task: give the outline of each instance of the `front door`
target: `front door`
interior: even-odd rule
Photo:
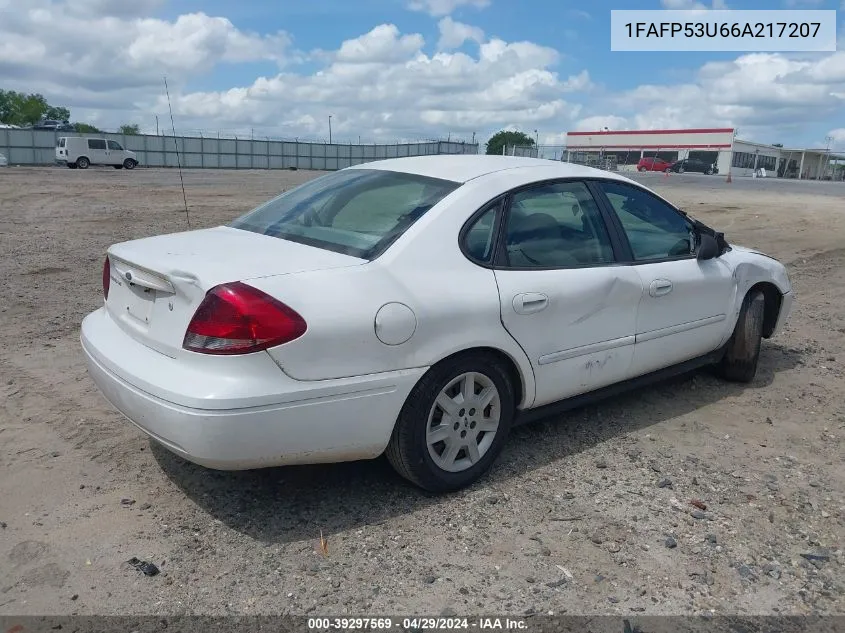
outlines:
[[[728,316],[734,303],[737,287],[732,268],[721,258],[701,261],[696,258],[697,236],[692,222],[676,209],[656,196],[636,186],[621,182],[603,181],[597,184],[606,196],[617,216],[630,247],[635,269],[641,279],[643,290],[636,321],[636,342],[633,365],[636,374],[640,375],[694,358],[715,350],[723,341],[730,326]]]
[[[107,160],[109,165],[122,165],[125,159],[125,150],[120,144],[112,140],[107,140]]]
[[[501,318],[506,329],[522,347],[530,359],[535,374],[536,396],[533,406],[539,406],[629,378],[634,347],[637,305],[642,294],[641,278],[632,267],[616,265],[617,244],[612,241],[603,215],[584,182],[560,180],[519,190],[510,197],[503,234],[503,243],[495,263],[495,273],[500,295]]]

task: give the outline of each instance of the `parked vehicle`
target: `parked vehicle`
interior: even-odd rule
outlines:
[[[669,167],[671,163],[662,159],[654,157],[644,157],[639,160],[637,164],[637,169],[639,172],[654,171],[662,172]]]
[[[48,120],[42,120],[28,128],[30,129],[39,130],[68,131],[74,131],[75,129],[68,121]]]
[[[69,137],[59,137],[55,151],[56,163],[64,164],[71,168],[87,169],[91,165],[110,165],[118,169],[134,169],[138,163],[135,152],[124,149],[120,143],[109,139],[92,137]]]
[[[8,160],[6,156],[4,154],[0,153],[0,167],[7,167],[8,165]]]
[[[140,429],[178,455],[209,468],[233,470],[281,465],[368,459],[384,453],[397,472],[432,492],[458,489],[478,479],[497,458],[513,425],[699,366],[713,363],[727,380],[747,382],[755,377],[762,340],[780,331],[793,305],[793,291],[784,265],[758,251],[737,246],[642,185],[609,171],[532,158],[465,155],[390,159],[352,167],[314,179],[267,202],[228,225],[128,241],[110,246],[103,267],[104,305],[83,319],[80,336],[90,374],[106,398]]]
[[[666,170],[676,173],[695,172],[710,175],[717,174],[718,170],[716,164],[696,159],[685,159],[674,162]]]

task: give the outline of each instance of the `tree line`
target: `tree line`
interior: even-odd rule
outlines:
[[[53,120],[61,122],[69,122],[71,117],[70,111],[67,107],[51,105],[43,95],[35,93],[29,94],[8,90],[0,90],[0,123],[22,127],[33,126],[44,120]],[[77,133],[102,133],[100,129],[90,124],[82,122],[75,122],[71,124]],[[118,129],[118,133],[129,135],[136,135],[140,133],[140,127],[136,124],[123,124]]]

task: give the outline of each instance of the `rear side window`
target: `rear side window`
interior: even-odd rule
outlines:
[[[88,139],[88,148],[94,150],[106,150],[106,141],[102,139]]]
[[[495,244],[495,232],[497,216],[501,209],[504,199],[500,199],[489,204],[474,221],[465,232],[463,238],[463,248],[466,255],[471,259],[479,263],[486,264],[492,262],[493,251]]]
[[[60,148],[64,148],[66,144],[66,139],[65,137],[61,137],[58,141],[58,145],[56,145]]]
[[[415,222],[446,196],[459,187],[460,183],[410,174],[382,170],[350,169],[332,173],[306,183],[270,201],[232,222],[231,227],[272,236],[366,259],[374,258],[383,251]]]

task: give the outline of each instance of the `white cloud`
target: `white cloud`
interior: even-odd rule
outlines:
[[[581,119],[575,125],[575,131],[600,131],[606,128],[613,130],[623,130],[630,129],[628,120],[623,117],[611,115],[605,116],[592,116]]]
[[[463,6],[468,6],[480,9],[484,8],[490,5],[490,0],[411,0],[408,5],[408,8],[414,11],[425,12],[434,17],[440,17],[452,14],[457,9]]]
[[[397,27],[391,24],[381,24],[368,33],[357,38],[344,41],[335,57],[338,62],[357,64],[398,62],[405,60],[420,50],[425,42],[420,34],[401,35]]]
[[[482,29],[459,22],[455,21],[449,16],[439,20],[438,27],[440,34],[440,38],[437,45],[438,50],[451,50],[459,48],[468,40],[480,43],[484,41],[484,33]]]

